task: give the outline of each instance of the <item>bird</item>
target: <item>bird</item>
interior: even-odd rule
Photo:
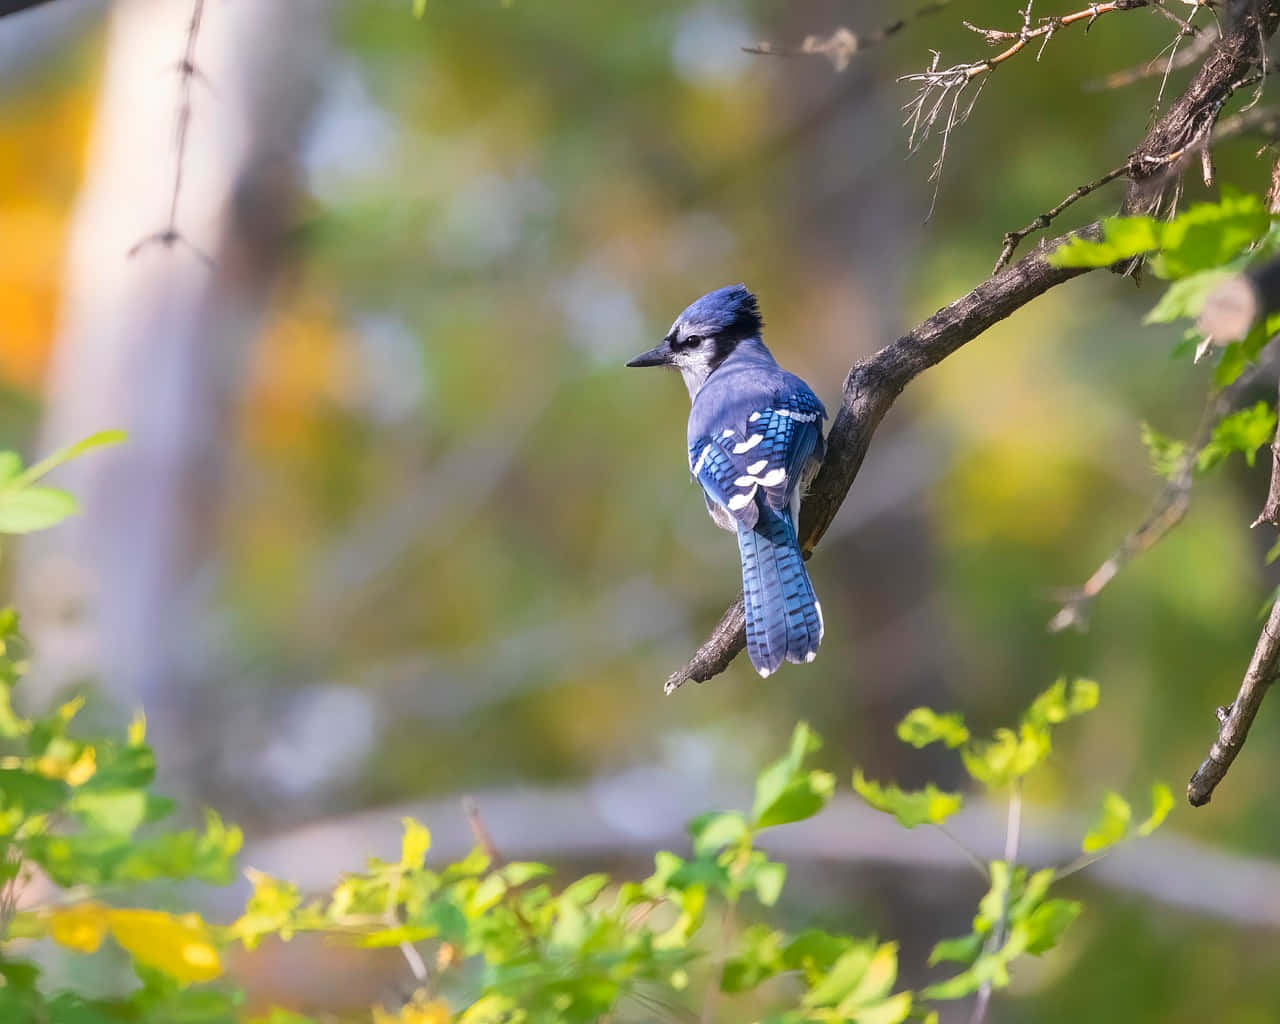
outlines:
[[[743,284],[725,286],[700,297],[682,312],[660,344],[626,362],[627,367],[665,366],[679,370],[692,400],[687,432],[689,469],[702,489],[707,510],[715,524],[737,535],[742,572],[748,655],[757,672],[766,679],[786,661],[804,663],[815,659],[824,631],[822,611],[807,572],[798,537],[798,504],[824,456],[823,425],[827,410],[804,380],[782,369],[762,340],[763,323],[756,296]]]

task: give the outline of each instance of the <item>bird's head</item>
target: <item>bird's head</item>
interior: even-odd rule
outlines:
[[[720,288],[699,298],[681,313],[660,345],[636,356],[626,366],[672,366],[680,370],[692,394],[743,340],[760,337],[762,322],[756,297],[741,283]]]

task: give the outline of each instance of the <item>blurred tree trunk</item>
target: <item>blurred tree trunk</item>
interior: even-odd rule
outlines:
[[[184,90],[181,67],[194,5],[176,0],[122,0],[111,18],[104,76],[86,173],[69,243],[60,326],[49,376],[40,452],[110,426],[129,430],[128,444],[66,466],[57,480],[80,497],[84,515],[47,535],[34,536],[23,548],[17,586],[35,656],[32,682],[45,699],[67,684],[90,679],[125,708],[144,704],[172,769],[181,772],[185,703],[200,675],[202,578],[216,548],[215,523],[240,376],[285,253],[284,241],[297,191],[296,151],[324,62],[328,1],[207,3],[196,39],[181,192],[176,209],[177,244],[136,243],[166,227],[179,157],[176,126]]]

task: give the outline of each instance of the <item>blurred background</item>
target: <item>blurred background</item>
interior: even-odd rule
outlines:
[[[847,367],[988,276],[1004,235],[1125,158],[1151,120],[1161,78],[1099,91],[1102,77],[1154,58],[1177,30],[1148,10],[1114,15],[1000,67],[950,144],[931,218],[937,138],[909,159],[901,108],[913,95],[899,75],[988,53],[960,19],[1006,29],[1022,24],[1013,0],[967,0],[911,23],[837,73],[825,58],[751,56],[743,44],[881,27],[902,12],[894,2],[732,0],[434,2],[415,20],[409,2],[207,2],[193,56],[197,74],[181,72],[192,5],[174,0],[58,0],[0,21],[0,445],[35,455],[104,427],[128,429],[130,443],[59,470],[84,512],[0,564],[35,652],[29,700],[87,688],[104,720],[147,708],[165,787],[246,827],[246,862],[317,887],[396,845],[401,814],[427,820],[445,857],[471,842],[459,798],[473,793],[500,850],[567,866],[639,871],[693,813],[745,800],[754,774],[805,717],[825,736],[827,765],[909,784],[961,784],[957,764],[898,744],[892,726],[913,705],[961,710],[977,730],[1007,723],[1059,673],[1099,679],[1101,710],[1062,730],[1052,766],[1028,793],[1027,841],[1045,857],[1068,853],[1107,785],[1139,798],[1157,778],[1180,790],[1217,731],[1212,710],[1235,694],[1271,586],[1262,558],[1271,539],[1247,531],[1266,490],[1266,467],[1235,464],[1198,483],[1187,522],[1123,572],[1092,606],[1088,633],[1048,634],[1057,589],[1081,583],[1142,518],[1158,487],[1138,438],[1141,420],[1183,438],[1195,429],[1211,369],[1169,357],[1178,330],[1139,326],[1159,290],[1099,273],[1054,290],[912,384],[881,427],[850,498],[810,564],[828,626],[818,662],[761,681],[742,657],[723,676],[664,698],[661,684],[703,638],[741,585],[733,541],[712,526],[685,469],[686,393],[675,375],[622,370],[624,359],[655,343],[691,299],[739,280],[759,294],[772,350],[834,409]],[[1180,807],[1162,832],[1069,883],[1089,908],[1060,952],[1019,972],[992,1020],[1275,1021],[1280,813],[1272,785],[1280,732],[1265,708],[1246,750],[1207,809]],[[839,803],[793,848],[787,914],[902,940],[904,964],[921,964],[934,940],[963,930],[983,887],[956,851]],[[401,959],[295,943],[238,964],[253,999],[315,1010],[364,1006],[403,979]],[[1272,161],[1244,138],[1218,149],[1219,180],[1261,192]],[[1000,808],[973,808],[962,827],[991,856],[1004,842]],[[1064,215],[1063,229],[1116,209],[1114,185]]]

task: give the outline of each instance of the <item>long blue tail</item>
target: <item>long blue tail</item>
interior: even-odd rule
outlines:
[[[816,655],[823,633],[821,610],[805,568],[795,530],[786,511],[778,512],[761,501],[759,518],[753,529],[739,522],[737,531],[742,565],[746,618],[747,651],[753,664],[762,677],[767,677],[786,660],[798,663],[812,661]]]

